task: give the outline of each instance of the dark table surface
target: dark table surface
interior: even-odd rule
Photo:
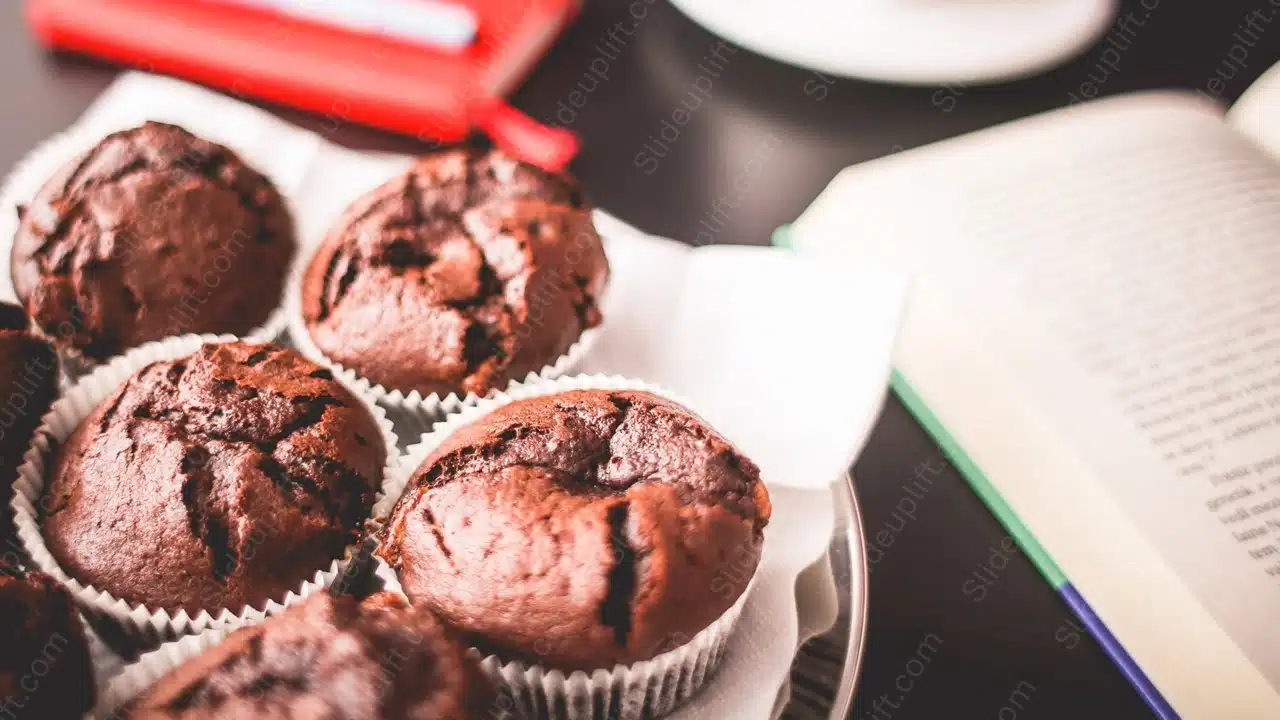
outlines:
[[[647,231],[691,242],[767,244],[772,229],[795,218],[842,167],[1067,103],[1071,93],[1111,94],[1149,87],[1205,88],[1218,69],[1232,76],[1219,91],[1229,101],[1280,57],[1280,27],[1263,31],[1240,64],[1224,65],[1248,12],[1280,13],[1268,0],[1236,1],[1151,0],[1127,2],[1123,11],[1137,13],[1108,67],[1101,64],[1104,41],[1049,75],[994,87],[904,88],[827,78],[731,48],[713,68],[703,62],[716,39],[664,3],[633,2],[648,13],[632,27],[628,3],[590,0],[582,16],[514,98],[517,105],[544,121],[569,126],[583,138],[583,151],[574,168],[597,204]],[[1015,556],[982,598],[962,592],[962,586],[1005,542],[1006,534],[897,399],[891,397],[855,471],[869,537],[891,529],[892,545],[871,547],[871,614],[868,647],[854,717],[881,720],[935,717],[1021,719],[1151,716],[1093,641],[1076,630],[1069,610],[1023,557]],[[46,55],[25,34],[17,1],[0,8],[0,169],[8,167],[47,135],[67,127],[117,72],[94,61]],[[711,86],[662,156],[644,147],[698,82],[703,88]],[[919,473],[939,473],[908,524],[889,519],[906,493],[902,485]],[[413,151],[415,143],[346,126],[330,137],[354,146]],[[632,29],[607,53],[599,44],[619,20]],[[323,120],[285,111],[286,118],[320,130]],[[714,232],[704,223],[716,202],[729,211],[717,211]],[[580,108],[560,104],[581,88]],[[595,83],[585,74],[591,64],[606,79]]]

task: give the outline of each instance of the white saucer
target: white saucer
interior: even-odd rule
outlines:
[[[672,4],[702,26],[733,43],[778,60],[834,75],[910,84],[980,83],[1012,79],[1045,70],[1076,55],[1106,30],[1116,13],[1117,0],[671,0]]]

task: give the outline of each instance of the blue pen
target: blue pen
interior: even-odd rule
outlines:
[[[226,2],[273,11],[282,14],[350,31],[384,35],[391,38],[444,50],[459,51],[471,45],[477,34],[477,20],[470,8],[441,0],[220,0]]]

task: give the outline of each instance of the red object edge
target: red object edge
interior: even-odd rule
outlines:
[[[568,130],[546,126],[502,101],[495,101],[481,108],[476,114],[477,125],[505,152],[550,171],[562,171],[579,151],[578,138]]]
[[[221,89],[236,97],[261,99],[319,113],[340,121],[351,121],[414,136],[425,141],[458,142],[475,129],[485,130],[504,151],[551,170],[561,169],[577,152],[577,140],[565,130],[544,126],[503,102],[489,97],[484,86],[493,86],[498,67],[521,64],[511,54],[531,32],[540,32],[538,23],[567,23],[578,9],[575,0],[527,0],[517,15],[501,0],[468,0],[481,19],[480,42],[463,53],[449,54],[385,39],[345,32],[269,13],[193,0],[27,0],[27,19],[35,35],[48,46],[99,57],[133,68],[169,74]]]

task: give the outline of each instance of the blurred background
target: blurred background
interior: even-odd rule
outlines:
[[[789,2],[785,32],[767,0],[728,2],[588,0],[506,98],[544,130],[572,132],[578,151],[570,166],[599,207],[648,232],[695,244],[768,244],[775,229],[794,220],[842,168],[1014,119],[1100,97],[1153,88],[1186,88],[1228,105],[1280,57],[1280,25],[1239,39],[1254,12],[1277,13],[1267,0],[1142,0],[1044,3],[1045,13],[1009,18],[1025,2],[949,3],[984,12],[926,28],[916,15],[877,17],[877,3]],[[999,717],[1008,718],[1150,717],[1150,711],[1024,556],[1011,553],[998,590],[979,605],[954,596],[954,581],[1001,546],[1005,532],[895,396],[891,398],[854,474],[867,528],[883,528],[901,499],[901,485],[925,468],[938,476],[915,521],[870,568],[870,631],[853,718]],[[6,96],[0,166],[7,168],[52,133],[70,124],[119,72],[121,65],[75,52],[48,52],[32,34],[20,2],[0,6],[0,88]],[[339,112],[302,111],[265,99],[256,102],[334,141],[357,148],[418,152],[438,145],[430,139],[369,127]],[[831,665],[795,675],[799,714],[819,718],[838,686],[842,647],[818,649]],[[906,698],[899,697],[904,669],[934,637],[942,644]],[[876,41],[875,52],[843,53],[842,44],[865,49]],[[891,692],[900,702],[892,707],[875,701]],[[806,27],[818,49],[805,48]],[[1009,698],[1034,697],[1011,708]]]

